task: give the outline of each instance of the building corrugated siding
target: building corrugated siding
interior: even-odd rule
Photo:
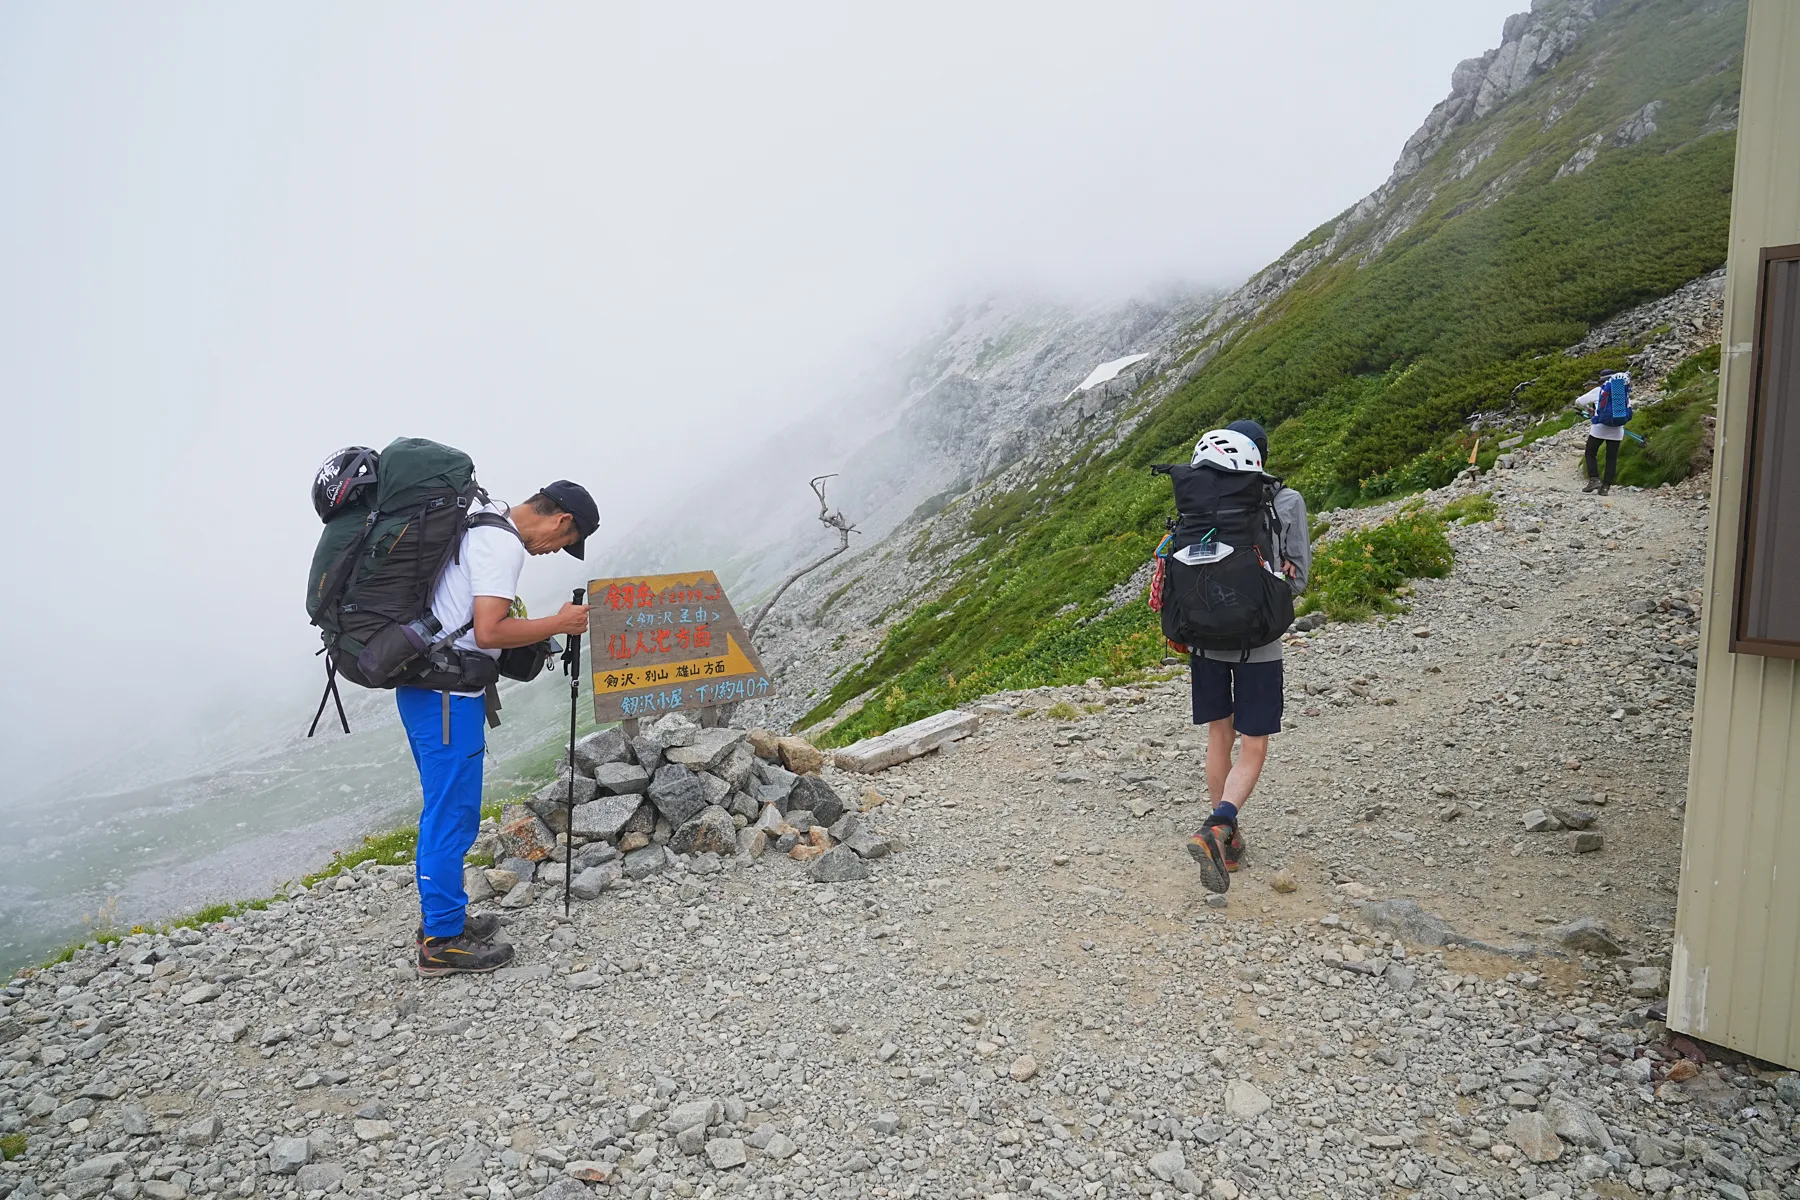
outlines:
[[[1800,1066],[1800,682],[1794,661],[1728,652],[1739,539],[1759,253],[1766,246],[1800,243],[1800,0],[1750,0],[1730,232],[1720,412],[1716,433],[1712,523],[1688,793],[1681,885],[1669,1000],[1670,1027],[1783,1065]]]

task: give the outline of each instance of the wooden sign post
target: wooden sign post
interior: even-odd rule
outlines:
[[[591,580],[589,587],[591,660],[596,721],[622,721],[633,734],[639,720],[678,711],[693,714],[703,726],[718,724],[722,707],[777,694],[714,571],[696,572]]]

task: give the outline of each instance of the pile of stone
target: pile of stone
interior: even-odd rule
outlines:
[[[735,857],[753,861],[772,851],[809,864],[809,875],[818,882],[845,882],[868,877],[866,861],[887,856],[898,844],[874,831],[865,815],[820,775],[824,754],[803,739],[723,727],[703,728],[683,714],[671,714],[631,737],[620,726],[590,734],[575,743],[572,822],[567,761],[556,779],[529,798],[506,806],[497,827],[480,835],[472,854],[492,858],[494,868],[469,867],[464,880],[472,902],[489,899],[511,909],[531,904],[540,885],[563,888],[565,854],[572,861],[571,895],[591,900],[624,879],[639,880],[678,866],[693,874],[716,873]]]
[[[1572,804],[1553,802],[1530,810],[1522,816],[1523,827],[1529,833],[1551,833],[1570,830],[1569,847],[1574,853],[1583,854],[1600,851],[1604,846],[1604,834],[1594,827],[1599,821],[1600,815],[1595,809]],[[1595,792],[1591,803],[1603,806],[1608,799],[1605,793]]]

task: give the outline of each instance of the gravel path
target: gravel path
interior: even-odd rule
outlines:
[[[821,885],[788,858],[731,859],[719,873],[666,872],[577,904],[571,922],[547,898],[508,914],[521,965],[488,978],[419,981],[408,967],[416,905],[409,868],[368,867],[207,931],[140,936],[15,981],[6,991],[0,1124],[25,1134],[26,1151],[0,1169],[0,1197],[336,1195],[396,1197],[984,1197],[1795,1196],[1797,1080],[1780,1072],[1682,1059],[1654,1019],[1671,922],[1705,505],[1697,489],[1580,496],[1567,437],[1540,445],[1495,479],[1503,520],[1455,530],[1460,565],[1450,579],[1423,583],[1405,618],[1296,637],[1288,661],[1291,715],[1244,824],[1253,856],[1220,909],[1209,905],[1180,841],[1199,814],[1200,733],[1187,723],[1185,678],[1115,690],[1092,686],[991,697],[974,738],[869,780],[833,777],[902,848],[863,882]]]

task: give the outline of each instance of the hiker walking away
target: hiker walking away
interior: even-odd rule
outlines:
[[[1307,509],[1301,495],[1264,472],[1268,442],[1261,424],[1242,419],[1203,436],[1197,444],[1192,466],[1258,476],[1261,487],[1251,515],[1272,516],[1273,548],[1265,566],[1277,569],[1292,595],[1275,597],[1272,606],[1279,615],[1285,598],[1285,613],[1262,627],[1268,641],[1240,649],[1196,649],[1191,655],[1192,721],[1207,726],[1206,783],[1211,809],[1200,830],[1188,838],[1188,850],[1199,866],[1204,887],[1223,894],[1245,855],[1239,819],[1266,763],[1270,737],[1280,731],[1284,702],[1282,638],[1292,620],[1291,598],[1304,592],[1310,572],[1311,552]],[[1219,526],[1225,542],[1236,536],[1254,544],[1244,548],[1262,555],[1260,527],[1254,524],[1236,535],[1225,528],[1232,513],[1224,504],[1204,519]]]
[[[1584,452],[1586,482],[1582,491],[1606,495],[1615,481],[1618,457],[1625,434],[1625,427],[1632,415],[1629,400],[1629,374],[1621,372],[1606,376],[1597,386],[1580,396],[1575,402],[1576,406],[1590,418],[1590,429]],[[1604,446],[1604,475],[1598,463],[1599,452]]]
[[[422,919],[416,935],[419,971],[423,976],[493,971],[513,960],[513,946],[492,941],[500,926],[496,915],[469,915],[462,881],[465,858],[479,831],[487,713],[483,691],[440,693],[406,685],[396,689],[396,702],[420,776],[423,798],[415,860]],[[565,602],[556,615],[529,620],[511,615],[518,580],[527,555],[544,555],[560,550],[582,560],[585,541],[599,526],[599,512],[589,493],[579,485],[559,479],[515,507],[485,503],[474,511],[500,514],[506,526],[475,524],[464,535],[459,554],[447,565],[433,589],[429,610],[443,630],[469,629],[451,645],[499,659],[502,650],[530,646],[553,636],[581,634],[588,625],[588,606]]]

